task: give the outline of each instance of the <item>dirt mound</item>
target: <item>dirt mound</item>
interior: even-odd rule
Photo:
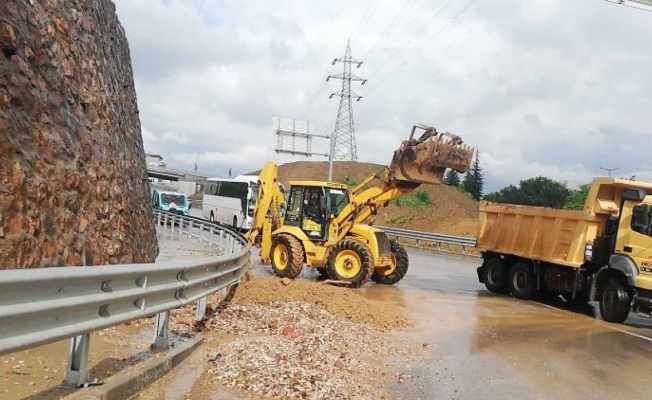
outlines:
[[[356,290],[331,286],[315,282],[294,280],[288,285],[284,285],[280,279],[274,278],[256,278],[252,280],[239,285],[233,301],[237,303],[256,305],[268,305],[274,302],[305,302],[324,309],[333,314],[358,323],[370,324],[382,330],[390,330],[406,328],[411,326],[406,309],[401,307],[367,299]]]
[[[382,211],[375,224],[406,229],[460,236],[474,237],[478,219],[478,203],[459,191],[445,185],[424,185],[416,189],[427,192],[432,205],[428,207],[416,208],[402,207],[392,204]],[[279,166],[279,180],[289,188],[289,180],[327,180],[328,174],[328,162],[294,162],[285,164]],[[372,174],[382,173],[384,166],[378,164],[340,161],[334,164],[333,181],[341,182],[347,179],[360,182]],[[375,180],[375,184],[381,183]]]

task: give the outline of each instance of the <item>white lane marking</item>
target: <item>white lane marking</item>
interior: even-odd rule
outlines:
[[[580,315],[593,320],[597,322],[600,322],[603,326],[612,330],[627,334],[647,341],[652,342],[652,338],[641,335],[622,329],[612,326],[607,322],[602,320],[579,314]],[[563,312],[570,312],[570,311],[562,309],[546,304],[540,303],[542,306]]]
[[[631,332],[621,329],[611,326],[605,323],[604,325],[608,328],[613,330],[627,334],[638,338],[646,340],[652,342],[652,338],[651,338],[641,335]]]

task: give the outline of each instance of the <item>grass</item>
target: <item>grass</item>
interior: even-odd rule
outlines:
[[[350,177],[347,176],[340,182],[346,185],[350,188],[352,188],[356,186],[360,183],[357,179]]]
[[[427,192],[423,191],[416,191],[413,193],[411,193],[395,200],[395,204],[399,207],[404,207],[412,209],[421,209],[431,207],[432,205]]]

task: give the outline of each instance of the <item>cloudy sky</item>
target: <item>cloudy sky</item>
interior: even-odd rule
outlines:
[[[332,60],[343,55],[349,38],[354,56],[365,63],[353,72],[369,80],[364,86],[353,85],[363,99],[353,103],[359,160],[386,164],[414,123],[422,123],[455,133],[478,150],[485,177],[485,193],[539,174],[574,185],[608,174],[603,168],[618,168],[613,175],[652,181],[652,52],[652,13],[599,0],[321,0],[115,0],[118,15],[126,31],[130,45],[146,151],[161,154],[170,167],[192,169],[196,161],[200,171],[215,175],[226,175],[230,167],[235,175],[258,169],[268,160],[281,163],[306,159],[275,154],[276,138],[271,120],[277,116],[311,121],[317,134],[331,134],[337,116],[338,98],[328,99],[330,93],[340,90],[341,81],[324,81],[329,74],[341,73],[341,64],[331,65]],[[327,153],[327,140],[314,139],[313,151]]]

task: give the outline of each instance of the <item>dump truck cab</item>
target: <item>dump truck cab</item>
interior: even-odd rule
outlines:
[[[606,238],[603,249],[596,249],[609,257],[605,261],[605,265],[599,272],[593,290],[594,298],[612,302],[606,306],[618,307],[618,299],[624,289],[631,299],[632,311],[650,318],[652,314],[652,195],[647,194],[645,190],[636,188],[624,189],[618,216],[610,219],[607,224]],[[620,281],[622,285],[609,284],[608,279],[614,279]],[[614,227],[617,223],[617,228],[614,233]],[[627,307],[623,303],[622,310]],[[608,230],[612,231],[610,238]],[[628,285],[623,285],[625,280]]]

